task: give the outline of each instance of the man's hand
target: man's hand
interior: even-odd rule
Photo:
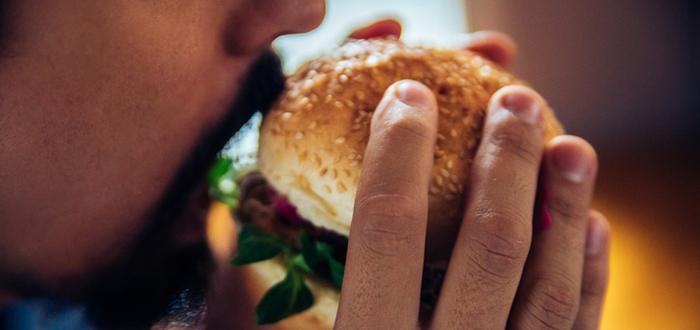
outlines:
[[[336,329],[493,329],[514,328],[597,329],[607,282],[609,243],[609,228],[604,216],[589,209],[597,166],[595,151],[586,141],[572,136],[560,136],[544,145],[542,108],[546,107],[541,97],[529,88],[512,86],[503,88],[492,97],[484,127],[484,135],[471,169],[466,211],[432,319],[422,325],[419,319],[420,291],[427,218],[428,193],[437,125],[437,108],[434,95],[424,86],[414,81],[400,81],[389,88],[374,115],[355,207],[355,213],[351,230],[343,289],[336,325]],[[515,48],[510,40],[500,34],[484,33],[471,38],[467,45],[505,66],[512,58]]]

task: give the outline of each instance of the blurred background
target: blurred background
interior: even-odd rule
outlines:
[[[594,206],[608,216],[612,226],[612,276],[601,329],[700,329],[700,2],[695,0],[526,0],[328,0],[327,18],[320,29],[308,35],[281,38],[275,44],[285,60],[285,69],[290,71],[304,61],[337,44],[352,30],[380,18],[394,17],[404,24],[404,39],[410,43],[438,46],[455,46],[460,33],[488,29],[503,31],[513,37],[520,47],[511,69],[514,73],[530,83],[548,100],[569,133],[581,136],[591,142],[599,153],[600,169]]]

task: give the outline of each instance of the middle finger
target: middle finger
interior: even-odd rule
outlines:
[[[457,241],[455,245],[431,325],[433,329],[504,329],[530,245],[532,228],[532,215],[543,145],[543,112],[546,106],[541,98],[533,90],[520,86],[509,86],[498,91],[492,98],[484,128],[483,140],[476,154],[470,175],[470,188],[467,195],[467,208]]]

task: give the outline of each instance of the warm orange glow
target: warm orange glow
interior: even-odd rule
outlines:
[[[700,280],[697,276],[700,272],[698,253],[688,254],[672,246],[673,232],[656,232],[639,223],[650,223],[647,215],[635,214],[629,210],[623,210],[609,206],[597,205],[608,217],[612,226],[611,281],[601,326],[602,330],[633,329],[700,329]],[[651,219],[651,221],[663,221],[663,219]]]
[[[216,260],[224,260],[230,258],[235,247],[235,224],[232,218],[230,209],[226,204],[215,202],[210,209],[207,217],[206,236],[213,254]]]

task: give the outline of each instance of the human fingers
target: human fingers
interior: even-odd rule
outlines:
[[[574,136],[558,136],[550,141],[546,147],[542,166],[541,193],[545,196],[542,205],[543,209],[534,220],[536,229],[527,262],[510,317],[508,329],[571,329],[579,310],[579,303],[581,296],[581,288],[589,213],[597,166],[596,154],[592,147],[582,139]]]
[[[597,329],[599,324],[602,311],[609,278],[610,229],[608,221],[601,213],[594,211],[589,211],[589,224],[586,245],[580,304],[579,312],[574,323],[573,329],[578,330],[584,330]]]
[[[358,29],[349,35],[349,38],[360,39],[366,39],[378,37],[384,37],[391,36],[400,37],[402,30],[401,24],[397,21],[393,19],[385,19],[373,23],[367,26]]]
[[[412,329],[418,327],[418,315],[428,207],[428,195],[437,131],[437,107],[435,98],[428,88],[414,81],[405,80],[394,84],[388,90],[373,116],[368,144],[365,153],[350,233],[345,273],[336,325],[336,329]]]
[[[461,47],[480,54],[500,65],[506,67],[510,64],[515,56],[517,49],[516,43],[507,35],[503,33],[495,31],[480,31],[464,35],[463,38],[459,43]]]
[[[431,323],[431,329],[504,329],[530,245],[533,207],[543,146],[544,127],[543,112],[546,106],[541,97],[531,89],[521,86],[507,86],[495,93],[491,100],[485,123],[482,141],[476,154],[470,173],[470,187],[467,194],[467,204],[465,214]]]

